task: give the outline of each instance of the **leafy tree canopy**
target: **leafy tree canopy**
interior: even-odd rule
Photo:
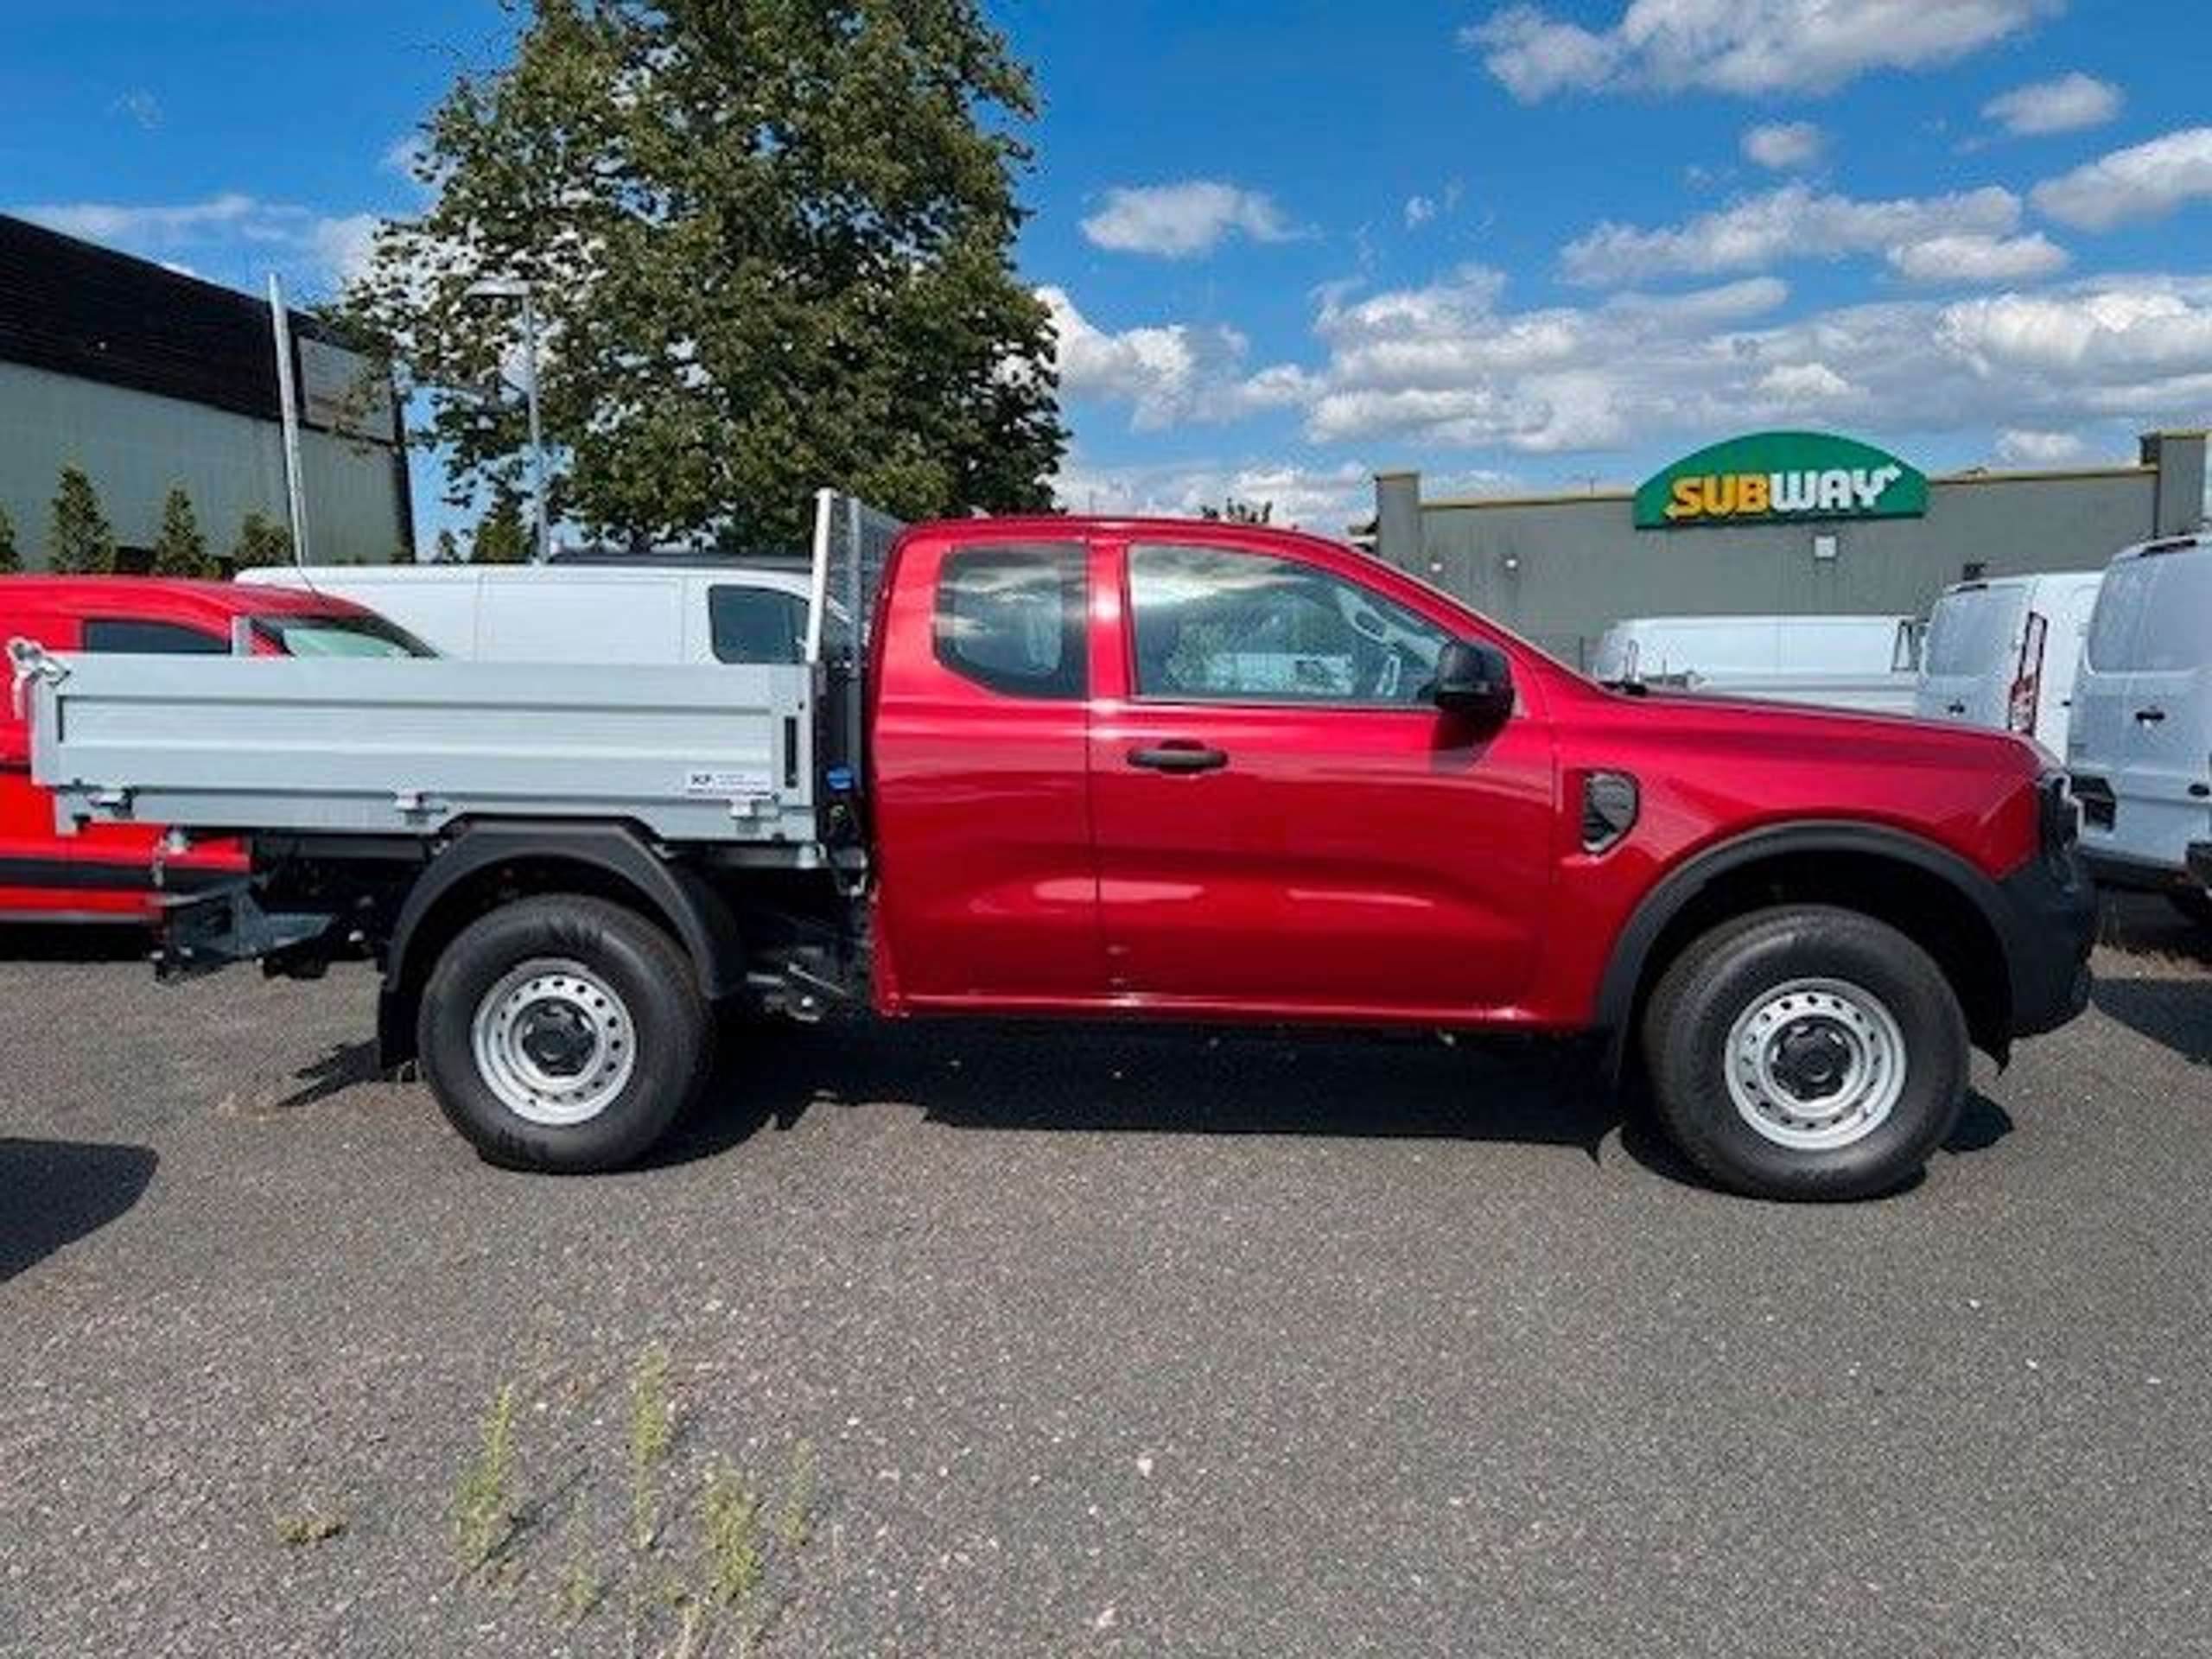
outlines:
[[[535,0],[511,66],[459,80],[424,124],[420,176],[435,195],[421,218],[385,226],[344,308],[367,335],[390,341],[406,383],[433,390],[429,438],[448,448],[456,502],[526,475],[524,412],[511,393],[486,398],[520,344],[515,302],[466,294],[486,276],[527,281],[541,316],[543,411],[557,466],[555,512],[619,542],[703,537],[741,546],[800,544],[812,486],[849,488],[906,516],[1045,507],[1063,446],[1048,313],[1014,272],[1014,177],[1029,156],[1015,130],[1034,113],[1031,79],[970,0]]]
[[[85,471],[73,465],[63,467],[51,506],[48,543],[48,569],[56,575],[111,575],[115,569],[117,545],[112,528],[102,510],[93,486]]]
[[[289,563],[293,561],[292,538],[288,526],[251,509],[245,514],[238,536],[226,560],[233,571]]]
[[[153,551],[152,573],[158,576],[201,578],[212,573],[205,539],[199,528],[188,496],[181,486],[172,487],[165,499],[162,522]]]

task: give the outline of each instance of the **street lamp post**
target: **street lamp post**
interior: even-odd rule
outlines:
[[[520,302],[524,330],[524,389],[526,404],[531,457],[536,556],[538,563],[549,562],[551,552],[550,523],[539,397],[537,321],[531,284],[518,278],[483,278],[471,284],[464,292],[468,298],[517,299]]]

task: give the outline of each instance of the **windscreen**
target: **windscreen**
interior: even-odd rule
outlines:
[[[1939,601],[1933,612],[1923,655],[1923,670],[1933,677],[1978,677],[2002,666],[2012,645],[2018,613],[2025,598],[2024,588],[2009,588],[1968,590],[1948,594]]]
[[[382,617],[369,615],[302,616],[261,617],[255,621],[256,631],[287,655],[297,658],[432,658],[438,654],[427,644]]]
[[[2086,654],[2091,667],[2101,671],[2171,672],[2212,664],[2212,550],[2147,555],[2115,563],[2103,583],[2092,620]]]

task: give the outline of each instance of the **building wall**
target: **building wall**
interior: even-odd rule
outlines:
[[[1377,554],[1435,583],[1568,661],[1581,663],[1607,625],[1624,616],[1713,613],[1926,613],[1939,592],[1978,562],[1988,574],[2098,569],[2117,548],[2178,527],[2162,521],[2158,468],[2145,466],[2058,473],[1971,474],[1932,479],[1925,518],[1638,530],[1631,523],[1631,497],[1620,493],[1509,501],[1426,501],[1408,518],[1407,495],[1418,493],[1418,480],[1397,474],[1378,478]],[[2202,441],[2197,438],[2190,521],[2201,512]],[[1815,557],[1815,538],[1834,537],[1834,557]]]
[[[121,546],[149,547],[157,533],[164,499],[173,486],[185,488],[212,553],[228,550],[249,510],[283,524],[288,518],[281,427],[275,422],[0,360],[0,504],[11,518],[27,569],[43,568],[50,505],[62,467],[74,464],[88,473]],[[411,542],[404,486],[396,450],[308,428],[300,436],[310,556],[321,563],[387,563],[404,556]]]

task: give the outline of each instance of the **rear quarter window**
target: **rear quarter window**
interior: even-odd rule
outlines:
[[[1006,544],[952,550],[943,560],[937,583],[934,627],[936,657],[944,666],[964,679],[1008,696],[1042,699],[1076,699],[1087,695],[1086,607],[1087,555],[1080,545]]]

